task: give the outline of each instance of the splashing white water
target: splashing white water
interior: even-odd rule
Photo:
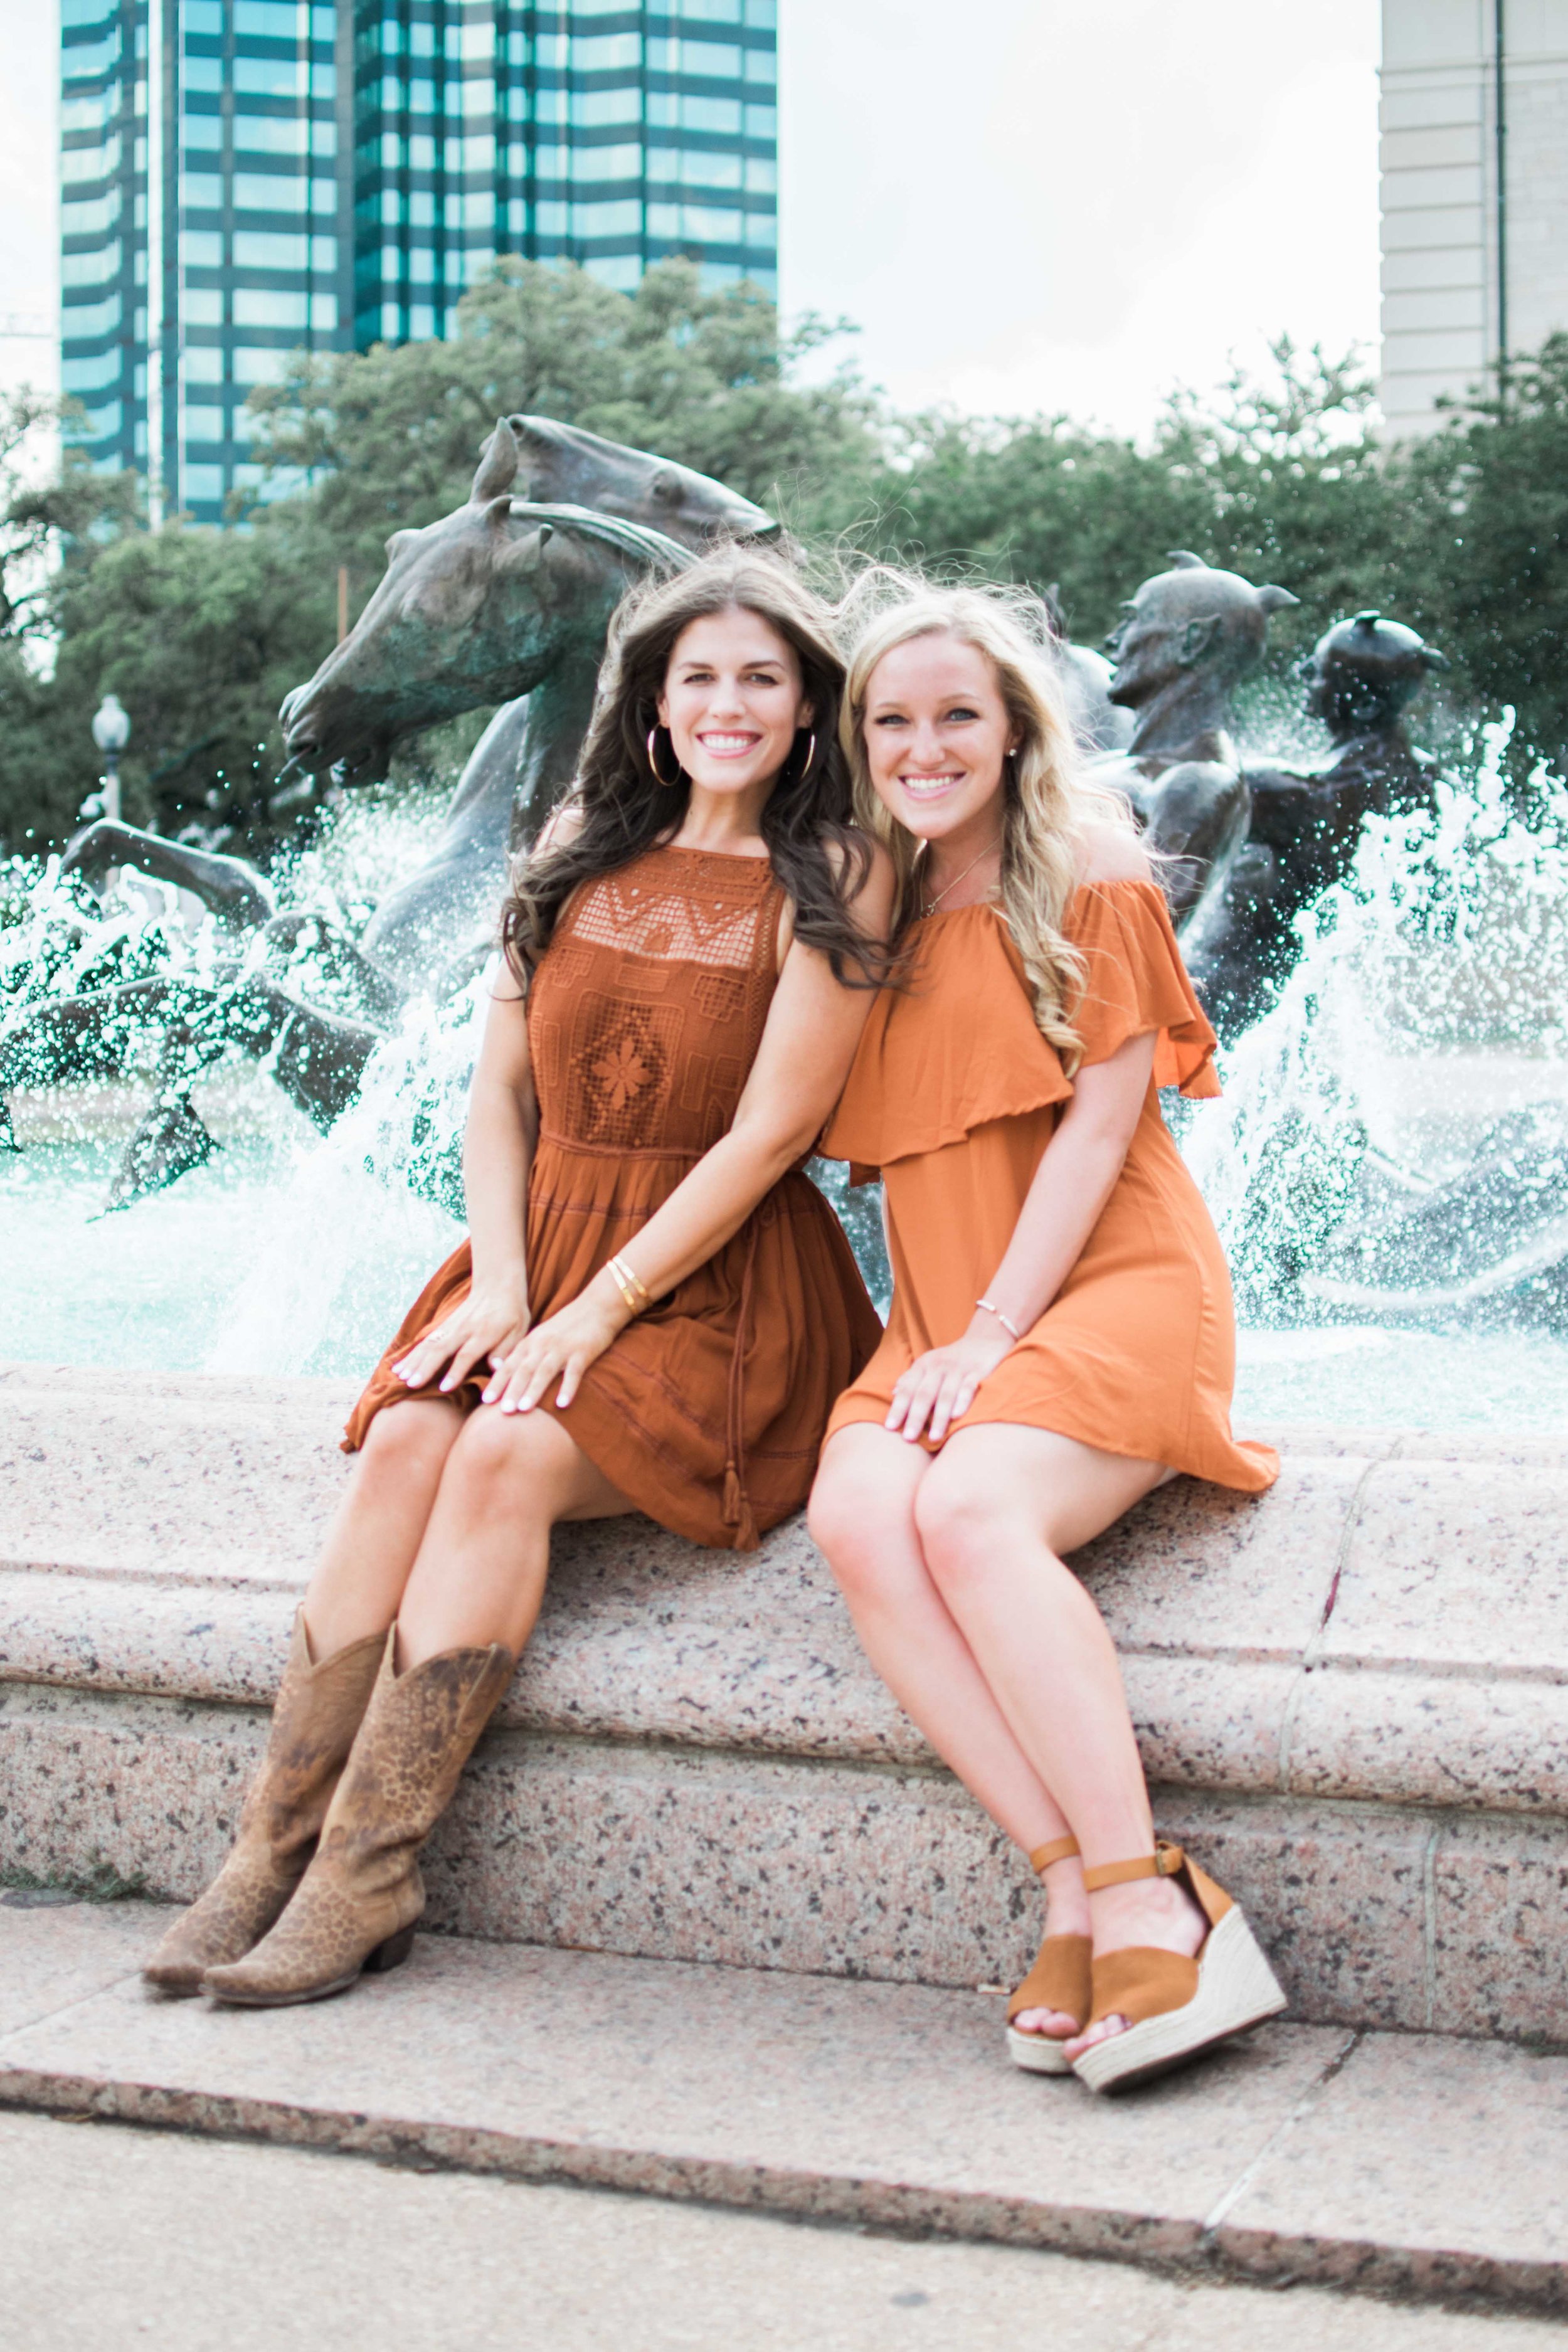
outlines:
[[[1568,787],[1540,771],[1523,809],[1511,803],[1501,767],[1512,715],[1483,732],[1482,757],[1472,777],[1441,779],[1431,812],[1367,821],[1350,876],[1300,919],[1302,955],[1274,1006],[1224,1059],[1225,1102],[1187,1122],[1184,1149],[1226,1246],[1244,1319],[1257,1324],[1377,1312],[1438,1321],[1556,1311],[1558,1266],[1568,1244]]]
[[[438,1008],[424,998],[408,1005],[396,1031],[377,1048],[367,1065],[358,1096],[325,1139],[300,1147],[290,1180],[278,1193],[258,1241],[254,1265],[227,1308],[205,1369],[229,1372],[301,1373],[314,1369],[330,1339],[332,1357],[374,1360],[388,1341],[415,1294],[461,1235],[461,1140],[489,977],[483,973]]]

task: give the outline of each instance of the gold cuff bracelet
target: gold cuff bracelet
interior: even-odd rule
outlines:
[[[633,1317],[640,1314],[650,1303],[650,1295],[640,1278],[621,1255],[612,1255],[607,1262],[607,1268],[621,1292],[625,1303]]]

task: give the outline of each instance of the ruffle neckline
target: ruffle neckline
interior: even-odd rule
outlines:
[[[819,1147],[825,1156],[856,1162],[858,1173],[961,1141],[976,1127],[1069,1101],[1075,1089],[1059,1056],[1038,1031],[1021,958],[1001,909],[988,901],[923,917],[915,929],[912,968],[904,988],[885,990],[874,1005],[844,1093]],[[1216,1041],[1185,972],[1163,895],[1152,881],[1124,880],[1079,885],[1064,928],[1086,962],[1085,984],[1072,1018],[1083,1047],[1079,1068],[1109,1059],[1132,1036],[1157,1030],[1154,1081],[1196,1097],[1219,1092],[1212,1064]]]

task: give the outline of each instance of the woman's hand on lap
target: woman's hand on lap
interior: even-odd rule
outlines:
[[[480,1283],[394,1368],[397,1377],[414,1391],[429,1386],[445,1363],[447,1368],[439,1383],[440,1394],[452,1393],[481,1362],[491,1366],[523,1340],[529,1330],[530,1319],[526,1278],[521,1272]]]
[[[982,1382],[1009,1353],[1012,1343],[1005,1330],[989,1317],[985,1327],[973,1328],[956,1341],[917,1357],[897,1382],[884,1427],[913,1443],[925,1432],[933,1443],[941,1443],[950,1425],[970,1408]]]
[[[494,1373],[482,1400],[508,1412],[532,1410],[559,1376],[555,1402],[562,1410],[571,1404],[585,1371],[604,1353],[626,1324],[625,1311],[592,1288],[520,1338],[509,1350],[494,1358]]]

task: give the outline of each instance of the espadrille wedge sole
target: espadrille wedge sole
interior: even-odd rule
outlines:
[[[1251,2028],[1286,2007],[1285,1998],[1238,1906],[1179,1848],[1162,1841],[1153,1853],[1086,1869],[1083,1882],[1089,1894],[1144,1878],[1176,1877],[1207,1922],[1207,1932],[1195,1958],[1160,1947],[1124,1947],[1094,1958],[1090,2026],[1115,2015],[1127,2020],[1123,2031],[1081,2053],[1073,2063],[1074,2073],[1095,2093],[1121,2090],[1150,2079]]]
[[[1065,2042],[1072,2038],[1070,2034],[1058,2038],[1036,2032],[1022,2032],[1009,2025],[1006,2032],[1007,2051],[1012,2063],[1022,2070],[1040,2074],[1064,2076],[1075,2071],[1065,2052]],[[1038,2001],[1032,2006],[1058,2008],[1062,2005],[1055,2002]]]
[[[1187,2002],[1131,2023],[1123,2032],[1091,2046],[1074,2062],[1073,2072],[1093,2093],[1126,2090],[1148,2081],[1247,2031],[1286,2009],[1286,1997],[1239,1907],[1232,1905],[1208,1934],[1196,1962],[1197,1988]]]

